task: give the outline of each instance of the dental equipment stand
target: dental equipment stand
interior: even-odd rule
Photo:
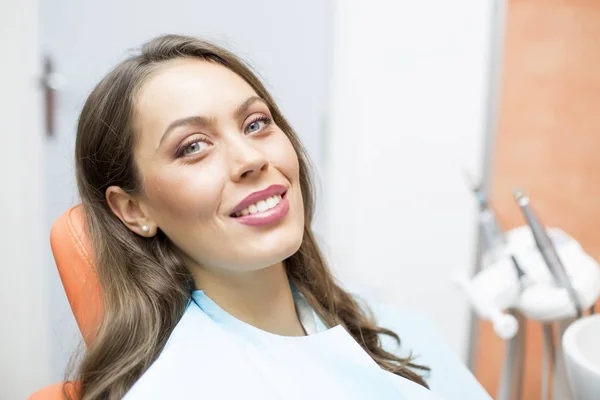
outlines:
[[[567,327],[575,320],[571,318],[558,323],[558,334],[556,340],[554,337],[553,324],[549,323],[542,324],[543,338],[543,347],[541,399],[575,400],[571,394],[564,361],[561,342],[562,336]],[[507,340],[500,384],[496,398],[498,400],[520,400],[523,386],[524,360],[526,329],[526,319],[516,310],[508,311],[517,319],[520,328],[514,338]]]
[[[525,342],[525,319],[515,308],[508,311],[517,321],[520,328],[517,332],[516,336],[506,342],[504,360],[504,362],[501,373],[501,379],[497,395],[497,400],[519,399],[522,391],[523,373]]]
[[[480,220],[482,227],[487,246],[482,269],[471,279],[464,272],[457,280],[478,316],[491,322],[497,335],[506,341],[505,354],[497,400],[516,400],[521,398],[524,360],[526,318],[542,322],[544,352],[543,356],[542,399],[547,400],[551,391],[555,400],[573,400],[566,372],[562,349],[562,334],[575,318],[581,316],[583,310],[591,309],[600,296],[600,269],[595,260],[588,256],[576,241],[561,230],[553,228],[540,232],[541,226],[530,208],[526,217],[528,224],[505,233],[499,232],[498,224],[486,198],[477,187],[473,187],[480,204]],[[522,209],[528,206],[528,199],[519,192],[516,197]],[[554,338],[554,324],[558,325],[558,338]]]

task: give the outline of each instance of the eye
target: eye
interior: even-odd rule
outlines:
[[[253,120],[247,125],[246,129],[246,133],[249,134],[255,133],[260,131],[264,129],[265,127],[271,123],[271,119],[265,116],[259,116]]]
[[[183,145],[177,153],[177,157],[182,157],[194,155],[198,154],[204,151],[209,145],[205,140],[201,139],[196,139]]]

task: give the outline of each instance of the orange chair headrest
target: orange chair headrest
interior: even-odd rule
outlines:
[[[85,218],[82,205],[77,205],[60,216],[53,224],[50,237],[52,251],[65,292],[85,343],[89,346],[95,337],[101,318],[102,309],[101,302],[101,292],[94,265],[90,240],[85,227]]]

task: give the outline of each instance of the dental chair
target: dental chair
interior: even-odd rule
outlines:
[[[84,217],[82,205],[77,205],[60,216],[52,226],[50,237],[51,246],[53,254],[61,280],[76,321],[84,341],[87,346],[93,341],[96,329],[99,325],[101,312],[100,289],[94,269],[91,254],[91,245],[84,229]],[[77,399],[77,383],[66,385],[62,382],[44,388],[31,395],[28,400],[64,400],[63,386],[73,399]]]
[[[432,371],[426,380],[432,391],[445,400],[491,400],[491,398],[455,353],[448,346],[434,323],[424,315],[390,305],[387,305],[361,298],[371,308],[379,324],[398,333],[402,341],[400,348],[387,336],[382,337],[382,342],[387,350],[404,357],[412,354],[417,357],[416,362],[430,367]],[[84,227],[83,206],[77,205],[60,216],[52,226],[51,235],[51,246],[62,283],[75,318],[86,346],[93,341],[101,317],[100,287],[94,270],[90,242]],[[63,389],[65,385],[61,382],[44,388],[34,393],[28,400],[64,400]],[[73,399],[77,399],[77,383],[70,383],[65,388]]]

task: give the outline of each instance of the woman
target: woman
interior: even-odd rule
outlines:
[[[318,363],[322,376],[341,376],[340,380],[329,379],[317,393],[346,386],[357,392],[369,386],[375,399],[379,390],[402,397],[401,385],[409,391],[420,390],[428,397],[427,385],[419,373],[428,369],[386,351],[380,343],[380,334],[398,339],[395,333],[377,326],[353,298],[334,282],[316,243],[310,228],[314,202],[307,157],[294,131],[282,115],[268,92],[246,65],[229,52],[198,39],[171,35],[153,39],[142,48],[141,53],[124,61],[98,84],[83,107],[77,130],[76,153],[77,180],[96,260],[97,271],[103,294],[104,317],[95,340],[82,361],[79,373],[81,399],[120,399],[134,386],[159,385],[163,375],[154,374],[152,379],[143,379],[149,367],[155,371],[170,362],[164,344],[182,342],[184,321],[203,321],[196,333],[199,345],[218,347],[225,336],[231,342],[256,345],[255,337],[273,338],[272,342],[285,343],[291,354],[299,348],[292,343],[301,343],[306,354],[312,353],[311,341],[293,342],[292,337],[313,336],[341,325],[344,334],[360,345],[359,351],[380,368],[375,369],[358,365],[346,374]],[[242,390],[251,397],[253,390],[262,390],[254,380],[245,387],[241,375],[231,377],[231,388],[223,388],[220,398],[229,398],[227,390]],[[216,366],[205,371],[213,377],[198,376],[198,393],[187,393],[187,397],[217,398],[203,395],[203,387],[222,376]],[[285,372],[297,360],[264,359],[261,352],[255,362],[272,362],[285,380]],[[228,355],[231,366],[249,362],[249,354]],[[226,333],[208,337],[212,324]],[[358,383],[340,381],[359,375]],[[252,363],[247,373],[260,375]],[[301,369],[295,373],[312,373]],[[282,337],[291,341],[277,342]]]

